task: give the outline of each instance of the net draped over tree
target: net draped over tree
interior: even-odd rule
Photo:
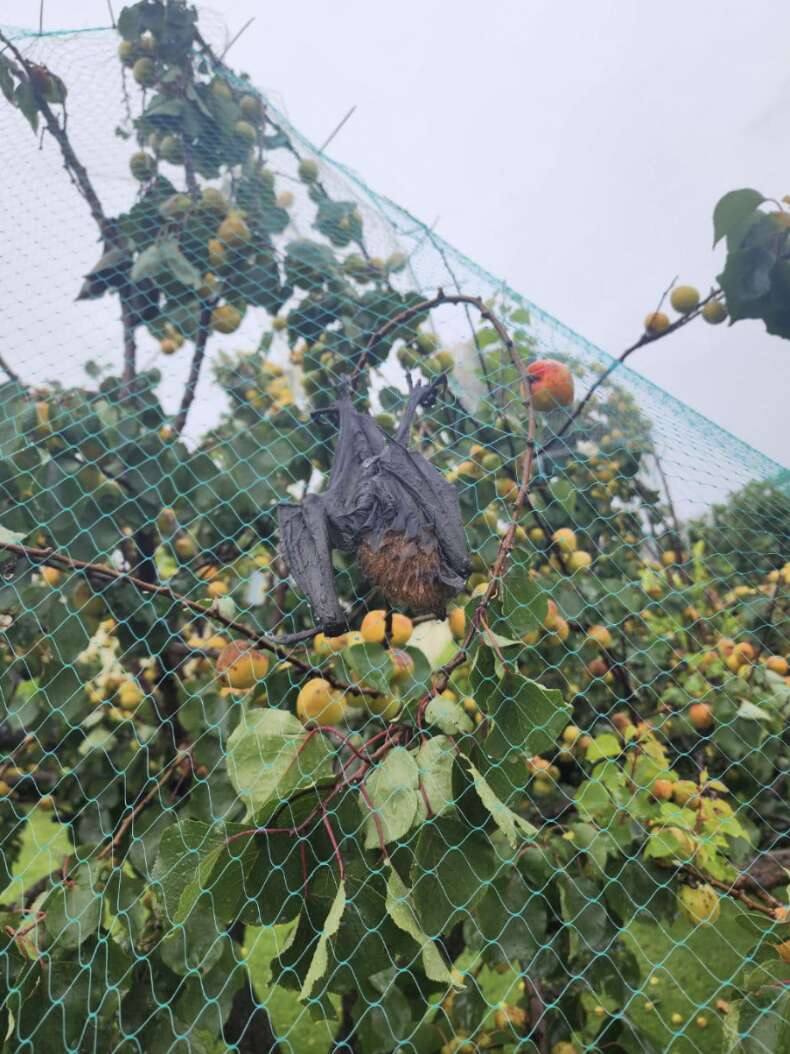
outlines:
[[[721,289],[689,300],[614,360],[445,243],[436,233],[312,147],[254,84],[223,61],[222,27],[177,1],[148,0],[123,9],[116,28],[54,35],[1,30],[0,127],[5,146],[0,364],[0,797],[2,1050],[29,1052],[452,1052],[781,1054],[790,1048],[788,713],[790,706],[790,491],[786,472],[628,369],[624,359],[683,327],[726,318]],[[746,212],[717,219],[735,257],[734,223],[775,229],[756,196]],[[736,261],[721,278],[729,303],[740,303]]]

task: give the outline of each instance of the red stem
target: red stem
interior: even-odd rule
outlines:
[[[322,822],[331,843],[334,855],[337,861],[339,870],[339,875],[341,882],[345,880],[345,865],[326,809],[322,807]]]

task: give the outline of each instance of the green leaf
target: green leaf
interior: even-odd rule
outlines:
[[[790,993],[771,985],[750,994],[739,1003],[737,1025],[740,1043],[735,1049],[738,1054],[782,1054],[790,1048]]]
[[[386,754],[383,760],[367,777],[364,784],[370,804],[360,795],[360,807],[367,818],[366,825],[365,848],[378,848],[381,838],[385,844],[402,837],[411,827],[416,817],[418,806],[418,788],[419,770],[414,758],[404,747],[395,747]]]
[[[527,566],[513,566],[502,582],[501,610],[510,634],[520,638],[544,623],[548,612],[548,595],[539,581],[531,577]]]
[[[421,928],[408,889],[393,866],[387,879],[386,910],[396,925],[415,940],[420,948],[423,968],[428,979],[442,983],[451,983],[451,975],[436,945]]]
[[[393,667],[387,650],[380,644],[365,643],[356,645],[344,650],[342,654],[343,664],[349,671],[350,679],[373,690],[385,693],[389,693],[389,683],[393,673]]]
[[[529,755],[540,754],[554,746],[559,735],[570,719],[571,709],[558,689],[548,689],[518,673],[507,671],[487,698],[477,698],[478,703],[493,719],[495,725],[484,744],[486,753],[501,760],[514,752],[525,752]]]
[[[201,276],[195,267],[189,263],[176,242],[168,239],[160,243],[160,258],[162,267],[172,275],[180,284],[193,288],[198,288],[201,283]]]
[[[201,821],[180,819],[166,828],[160,840],[158,854],[153,873],[153,880],[159,884],[166,911],[172,921],[183,916],[178,912],[182,895],[194,880],[203,862],[211,857],[212,852],[221,847],[225,841],[223,831]]]
[[[714,247],[724,237],[752,213],[766,200],[758,191],[748,188],[729,192],[722,197],[715,206],[713,215],[714,233]]]
[[[601,889],[592,879],[577,875],[566,874],[559,881],[560,900],[563,918],[568,928],[571,958],[604,948],[610,939],[613,929],[613,925],[608,918]]]
[[[440,815],[452,808],[454,803],[452,784],[452,772],[455,753],[452,742],[445,736],[437,735],[425,740],[418,749],[416,759],[420,782],[433,814]],[[422,814],[427,817],[427,807],[421,793],[418,799],[418,806]]]
[[[553,499],[559,503],[567,519],[572,520],[574,515],[578,493],[577,487],[571,480],[563,479],[552,481],[549,488]]]
[[[622,746],[617,737],[609,733],[605,733],[595,737],[595,738],[589,746],[586,753],[586,761],[593,763],[608,758],[618,756],[622,750]]]
[[[428,724],[436,726],[444,733],[448,735],[455,735],[472,731],[475,724],[460,704],[441,695],[432,697],[425,710],[425,718]]]
[[[210,892],[212,915],[218,923],[227,923],[238,917],[251,925],[275,925],[294,918],[300,910],[303,879],[299,848],[294,839],[286,834],[267,835],[260,831],[229,842],[232,837],[249,831],[249,825],[228,824],[223,831],[222,842],[200,857],[198,863],[192,855],[193,877],[180,893],[173,921],[177,924],[186,920],[204,892]]]
[[[496,871],[496,858],[492,845],[487,837],[471,829],[455,817],[447,816],[432,820],[422,825],[417,841],[411,873],[412,899],[421,928],[432,938],[447,931],[457,922],[463,920],[481,899]]]
[[[97,931],[101,919],[102,903],[101,893],[95,884],[89,865],[85,864],[79,866],[75,875],[70,876],[68,883],[55,889],[46,900],[46,929],[53,942],[61,949],[75,949]]]
[[[509,868],[495,879],[475,912],[475,920],[480,936],[486,942],[484,953],[488,962],[512,962],[519,959],[529,961],[539,952],[543,944],[547,925],[546,905],[543,896],[533,890],[516,868]]]
[[[138,255],[132,267],[131,276],[132,282],[139,283],[145,278],[155,280],[161,272],[162,266],[160,244],[152,244]]]
[[[517,814],[501,801],[480,771],[470,762],[467,767],[474,781],[474,786],[480,800],[491,815],[497,826],[505,836],[511,848],[515,849],[521,838],[532,838],[538,833],[536,828],[522,817]]]
[[[325,922],[306,976],[301,989],[299,999],[304,1000],[310,998],[315,985],[323,976],[326,971],[328,963],[328,942],[337,933],[346,904],[345,889],[345,883],[341,881]]]
[[[246,714],[228,740],[227,770],[231,783],[248,808],[248,814],[263,817],[297,791],[315,785],[319,780],[332,777],[332,747],[323,735],[306,731],[299,720],[288,711],[265,708]]]
[[[20,544],[24,539],[26,534],[9,530],[0,525],[0,543]]]

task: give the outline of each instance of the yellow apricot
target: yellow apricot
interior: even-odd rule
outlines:
[[[229,688],[241,689],[249,689],[266,676],[269,666],[269,659],[264,653],[254,648],[251,642],[237,640],[229,643],[223,647],[216,661],[216,672]]]
[[[336,725],[342,721],[346,710],[346,704],[342,695],[334,690],[329,682],[322,678],[310,678],[298,693],[296,708],[297,715],[303,724],[317,724]]]

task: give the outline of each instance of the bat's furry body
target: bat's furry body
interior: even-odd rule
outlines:
[[[421,454],[408,448],[409,431],[417,407],[435,398],[436,384],[414,387],[395,438],[388,437],[369,416],[354,409],[349,393],[340,396],[333,409],[339,419],[339,434],[330,481],[325,493],[307,495],[299,505],[280,505],[279,516],[283,552],[295,581],[310,600],[318,624],[329,634],[341,632],[347,626],[336,593],[330,551],[355,552],[364,575],[395,607],[443,615],[446,601],[463,589],[469,570],[469,558],[456,490]]]

